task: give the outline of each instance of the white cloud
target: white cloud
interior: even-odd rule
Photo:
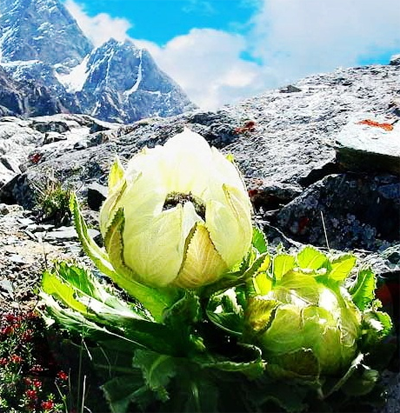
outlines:
[[[65,6],[78,23],[81,29],[96,47],[101,45],[112,37],[119,41],[125,40],[128,37],[127,32],[133,25],[125,18],[114,18],[104,12],[91,17],[86,13],[83,7],[71,0],[66,0]]]
[[[256,63],[242,59],[239,54],[246,51],[247,47],[245,38],[239,35],[211,29],[192,29],[187,35],[177,36],[163,46],[143,40],[133,40],[138,46],[147,48],[161,69],[174,79],[184,90],[192,101],[204,109],[215,109],[226,103],[230,103],[261,92],[271,85],[271,77],[268,69],[260,67]],[[131,26],[129,22],[124,19],[114,18],[106,14],[100,14],[90,18],[82,7],[72,0],[67,0],[66,6],[76,20],[83,31],[97,47],[111,37],[121,40],[128,38],[127,31]],[[192,2],[193,6],[198,3]]]
[[[246,96],[250,96],[265,90],[273,79],[269,69],[260,67],[256,63],[241,59],[240,54],[246,51],[246,40],[241,36],[211,29],[192,29],[189,34],[176,37],[162,47],[149,42],[136,40],[135,43],[148,49],[162,69],[177,81],[193,101],[201,107],[207,109],[217,108],[226,103],[242,99]]]
[[[188,0],[188,3],[183,7],[183,11],[187,13],[199,13],[205,15],[210,15],[215,13],[215,10],[213,6],[210,1],[200,0]]]
[[[360,59],[390,51],[400,52],[400,10],[397,0],[315,0],[241,0],[246,4],[253,4],[255,13],[246,33],[241,35],[212,29],[194,28],[188,34],[175,37],[163,46],[142,39],[133,41],[139,46],[147,48],[161,68],[181,85],[191,99],[202,108],[211,109],[260,93],[269,88],[285,85],[309,74],[330,71],[339,66],[347,67],[359,64]],[[71,0],[67,0],[66,5],[84,31],[97,46],[111,37],[122,40],[128,37],[127,31],[132,25],[125,19],[112,17],[106,14],[89,17],[82,8]],[[242,53],[252,53],[260,59],[260,64],[244,59]],[[193,0],[191,4],[196,5],[200,0]]]
[[[296,78],[312,73],[332,70],[336,67],[357,65],[362,58],[377,56],[383,53],[400,47],[400,8],[397,0],[319,0],[263,0],[262,7],[254,19],[255,28],[252,34],[255,53],[271,66],[285,78]]]

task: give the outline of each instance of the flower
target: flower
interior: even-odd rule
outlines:
[[[46,411],[46,410],[50,410],[54,408],[55,405],[53,401],[51,400],[47,400],[49,401],[44,401],[41,403],[41,407]]]
[[[174,136],[163,146],[144,150],[129,161],[126,172],[122,168],[118,160],[113,165],[109,179],[109,194],[100,212],[100,227],[111,263],[118,272],[143,284],[156,287],[175,286],[186,288],[196,288],[216,281],[242,261],[250,246],[252,237],[251,204],[241,177],[235,165],[216,149],[210,147],[200,135],[185,129],[183,133]],[[108,236],[116,231],[116,217],[123,210],[123,224],[119,227],[122,234],[122,253],[118,253],[114,237]]]
[[[30,370],[30,372],[35,374],[43,372],[44,368],[41,365],[37,364],[33,366],[32,366]]]
[[[33,338],[33,331],[32,329],[28,329],[22,334],[21,339],[21,341],[26,342],[28,342],[32,340]]]
[[[304,367],[300,361],[311,357],[313,362],[317,360],[321,372],[325,374],[335,374],[347,368],[356,355],[357,349],[357,343],[361,335],[361,313],[348,297],[344,290],[336,291],[317,281],[313,276],[295,271],[291,271],[284,276],[279,284],[265,296],[259,297],[251,301],[247,310],[250,323],[258,333],[257,341],[262,349],[267,360],[273,364],[284,365],[286,370],[295,371]]]
[[[40,380],[35,379],[32,383],[35,388],[41,388],[42,386],[42,382]]]
[[[24,377],[23,380],[25,384],[25,385],[30,386],[32,383],[32,379],[28,377]]]
[[[13,354],[10,358],[11,362],[16,364],[20,364],[22,362],[22,358],[20,356]]]
[[[25,392],[25,396],[26,395],[28,399],[33,400],[37,400],[38,397],[37,392],[36,390],[28,390]]]
[[[65,372],[61,370],[61,372],[60,370],[57,374],[57,378],[63,381],[64,381],[68,380],[68,376]]]
[[[1,331],[1,334],[5,336],[9,336],[13,335],[15,330],[14,331],[14,327],[10,326],[8,326],[4,327]]]

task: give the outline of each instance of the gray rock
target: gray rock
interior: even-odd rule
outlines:
[[[390,65],[400,65],[400,54],[395,54],[397,55],[393,55],[390,59]]]
[[[351,250],[357,248],[375,251],[386,248],[392,243],[400,241],[400,182],[396,176],[388,175],[378,175],[372,176],[352,174],[341,174],[328,176],[305,190],[301,195],[285,206],[279,211],[273,221],[280,228],[294,239],[303,243],[310,243],[317,246],[327,247],[327,236],[329,247],[340,250]]]
[[[92,210],[99,211],[100,207],[107,197],[108,189],[106,186],[98,184],[97,182],[92,182],[94,183],[89,184],[87,188],[87,201],[88,205]]]
[[[78,236],[74,227],[67,227],[63,226],[56,229],[45,234],[45,240],[49,241],[50,240],[60,240],[62,241],[74,239],[77,240]],[[99,231],[92,229],[88,229],[88,231],[89,235],[93,238],[95,238],[100,234]]]
[[[338,135],[335,142],[336,156],[337,161],[345,170],[362,171],[378,171],[400,175],[400,123],[397,122],[392,125],[393,120],[389,123],[383,118],[377,118],[373,115],[369,114],[361,114],[354,117],[352,121],[344,127]],[[359,123],[368,120],[376,123],[371,125]]]
[[[301,92],[301,89],[297,87],[292,85],[289,85],[285,87],[280,89],[280,93],[290,93]]]

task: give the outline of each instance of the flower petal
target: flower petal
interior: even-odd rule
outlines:
[[[116,157],[115,161],[111,167],[108,179],[108,190],[110,194],[115,188],[118,188],[123,178],[124,178],[125,172],[118,157]]]
[[[241,261],[246,253],[248,252],[252,237],[252,228],[249,204],[244,194],[238,188],[223,185],[225,200],[223,203],[212,200],[207,203],[206,210],[206,225],[210,233],[211,239],[214,244],[216,249],[230,268]]]
[[[124,260],[127,266],[131,268],[140,278],[143,283],[154,286],[165,286],[169,284],[176,278],[183,261],[185,245],[185,241],[191,229],[200,219],[196,213],[191,203],[187,203],[183,206],[179,205],[172,209],[165,211],[153,218],[149,226],[143,220],[141,229],[136,225],[134,216],[126,219],[124,231]],[[131,229],[135,226],[135,230]]]
[[[210,238],[210,234],[204,224],[198,222],[187,240],[187,249],[183,264],[176,279],[172,284],[184,288],[195,288],[212,283],[218,279],[224,273],[229,269],[224,261],[216,250]]]

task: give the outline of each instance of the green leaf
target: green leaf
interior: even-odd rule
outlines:
[[[146,408],[150,401],[150,397],[149,392],[143,384],[144,382],[141,374],[138,379],[136,375],[125,375],[111,379],[101,386],[112,413],[127,413],[131,402],[144,408]]]
[[[279,281],[284,275],[295,267],[295,257],[291,255],[287,254],[279,254],[274,257],[273,262],[272,269],[273,267],[273,274],[276,281]]]
[[[272,287],[272,280],[268,277],[266,273],[260,273],[254,277],[253,282],[254,288],[257,295],[265,295],[269,293],[271,291]]]
[[[283,278],[277,284],[273,291],[274,295],[280,302],[289,304],[290,303],[298,306],[297,302],[300,297],[302,301],[309,303],[307,305],[318,305],[320,297],[320,291],[319,284],[315,277],[309,274],[305,274],[300,270],[291,270],[285,274]]]
[[[379,311],[373,310],[366,310],[362,315],[363,344],[366,351],[370,350],[379,343],[392,332],[393,325],[390,317],[387,313]]]
[[[118,157],[116,157],[116,158],[110,169],[110,171],[108,179],[108,187],[109,191],[111,191],[121,183],[124,177],[125,172],[122,166]]]
[[[270,256],[266,253],[262,253],[245,272],[243,275],[243,279],[247,280],[254,276],[258,273],[267,271],[270,265],[271,260]]]
[[[354,255],[348,254],[344,254],[330,261],[328,277],[333,280],[341,282],[345,280],[349,275],[351,271],[354,267],[357,259]]]
[[[164,323],[169,326],[178,328],[185,327],[189,325],[194,323],[199,320],[200,312],[200,305],[198,296],[194,292],[190,291],[184,291],[183,296],[164,312]]]
[[[360,366],[361,366],[364,359],[364,355],[360,352],[354,359],[351,364],[349,368],[343,376],[332,385],[330,383],[329,388],[324,388],[323,391],[323,397],[326,398],[343,387],[359,367]]]
[[[87,319],[83,314],[73,310],[70,308],[61,307],[57,301],[52,296],[47,294],[42,291],[40,295],[42,302],[46,307],[46,309],[41,311],[43,317],[48,325],[52,325],[56,321],[60,328],[79,335],[83,337],[87,337],[96,342],[106,341],[112,339],[127,340],[123,337],[117,334],[112,332],[106,328],[95,323]],[[138,344],[130,342],[132,345]]]
[[[307,411],[307,404],[304,402],[309,388],[305,386],[295,385],[297,384],[290,380],[282,381],[276,380],[271,378],[266,374],[256,385],[252,385],[250,401],[254,408],[248,411],[261,412],[273,412],[284,411],[288,413],[299,413]],[[273,406],[270,405],[272,401]]]
[[[74,218],[75,227],[80,241],[83,249],[86,254],[93,262],[99,270],[111,278],[115,273],[114,269],[110,262],[107,253],[98,246],[90,236],[85,222],[82,215],[80,211],[79,205],[75,194],[72,194],[70,200],[70,208]]]
[[[257,346],[246,344],[240,344],[237,346],[235,359],[241,360],[239,361],[230,359],[212,358],[211,353],[203,357],[196,357],[194,360],[200,364],[202,368],[209,368],[232,373],[241,373],[245,375],[250,379],[254,379],[261,376],[265,372],[264,363],[261,350]]]
[[[147,386],[156,393],[158,399],[164,402],[170,398],[166,388],[173,377],[177,374],[177,370],[174,358],[166,355],[142,350],[136,350],[133,362],[133,366],[141,369]]]
[[[281,354],[267,364],[267,372],[272,376],[281,379],[283,378],[288,379],[299,379],[305,382],[318,382],[320,371],[320,366],[317,358],[311,349],[301,348],[294,351]]]
[[[371,269],[365,269],[359,271],[355,282],[350,286],[349,291],[352,297],[353,301],[360,310],[363,311],[370,306],[375,297],[376,282],[376,278],[374,274]]]
[[[180,328],[173,329],[166,325],[152,322],[140,308],[129,305],[108,293],[94,278],[83,270],[79,272],[77,267],[73,267],[73,271],[66,271],[67,265],[61,265],[59,268],[60,274],[45,272],[42,283],[43,290],[42,294],[48,307],[48,312],[65,328],[70,329],[69,315],[72,319],[72,328],[76,329],[79,319],[81,323],[80,330],[84,329],[86,324],[90,320],[103,326],[110,335],[129,342],[131,346],[150,349],[174,355],[185,355],[189,347],[187,323],[182,322]],[[50,300],[49,295],[53,296],[70,308],[64,311],[54,300]],[[74,310],[82,313],[83,317],[76,317]],[[76,280],[75,274],[80,274],[80,282]],[[75,275],[69,280],[71,274]],[[86,282],[81,281],[86,277]]]
[[[264,233],[258,228],[254,226],[253,229],[253,233],[252,244],[260,254],[267,252],[267,241]]]
[[[57,298],[67,306],[82,313],[87,317],[102,324],[122,327],[136,319],[149,321],[149,317],[137,306],[132,306],[119,299],[114,295],[108,292],[105,286],[101,284],[90,272],[89,270],[62,262],[56,264],[52,271],[46,271],[42,280],[42,288],[45,293],[52,295]]]
[[[365,366],[359,366],[358,370],[348,379],[342,389],[345,394],[352,396],[363,396],[371,392],[375,386],[379,378],[379,372],[376,370],[368,368]]]
[[[298,266],[302,269],[317,270],[324,266],[327,261],[327,257],[321,252],[312,246],[306,246],[298,253],[296,259]]]
[[[207,305],[206,313],[211,322],[220,328],[235,336],[241,336],[243,329],[243,308],[238,304],[236,295],[234,289],[229,289],[223,293],[212,296]]]
[[[278,307],[280,303],[275,300],[269,300],[261,298],[255,297],[249,299],[248,307],[246,310],[246,321],[250,330],[248,331],[252,334],[253,333],[261,334],[268,329],[271,323],[274,316],[275,312]]]
[[[56,297],[73,310],[77,311],[84,314],[88,314],[88,310],[86,306],[80,302],[75,299],[75,290],[65,283],[60,280],[56,275],[47,270],[43,273],[42,282],[42,288],[45,293]]]

